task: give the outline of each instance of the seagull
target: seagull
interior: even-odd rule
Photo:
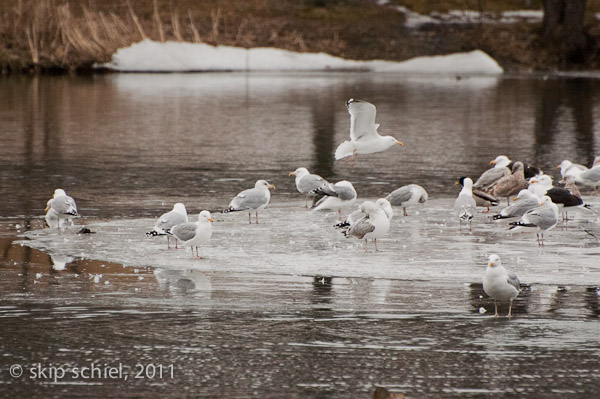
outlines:
[[[537,236],[538,246],[544,246],[543,239],[543,232],[551,229],[555,227],[558,221],[558,208],[548,196],[543,196],[540,202],[540,206],[525,213],[518,222],[513,222],[508,225],[511,225],[510,230],[524,228],[522,227],[536,228],[538,232],[536,234]]]
[[[152,236],[167,235],[168,245],[168,249],[170,249],[170,236],[167,231],[176,225],[188,222],[187,211],[183,203],[175,203],[172,210],[160,216],[152,230],[146,233],[146,236],[150,237]],[[177,239],[175,248],[177,249]]]
[[[310,194],[311,191],[317,189],[323,185],[328,183],[325,179],[320,176],[315,174],[311,174],[305,167],[301,167],[292,172],[289,173],[290,176],[295,176],[295,182],[297,189],[301,194],[305,194],[306,196],[305,208],[307,208],[308,198],[313,197],[314,199],[315,194]]]
[[[360,208],[349,214],[345,221],[334,225],[334,227],[341,228],[347,227],[351,226],[361,219],[368,215],[364,212]],[[386,198],[380,198],[376,200],[375,204],[381,208],[387,216],[389,221],[391,222],[394,213],[392,207],[390,203]]]
[[[530,179],[530,183],[527,189],[540,198],[544,196],[549,189],[553,188],[552,177],[544,174],[537,177]]]
[[[381,237],[388,233],[390,226],[390,220],[383,209],[375,203],[371,201],[365,201],[360,206],[360,211],[364,213],[365,216],[351,224],[348,229],[343,232],[346,237],[350,236],[354,236],[360,239],[365,239],[365,252],[368,252],[368,239],[372,239],[375,247],[375,251],[378,251],[376,239]]]
[[[513,199],[514,203],[510,205],[501,210],[500,214],[495,215],[492,217],[494,221],[495,220],[518,217],[520,217],[530,210],[539,207],[540,203],[540,199],[528,189],[524,189],[519,192],[519,194]]]
[[[499,301],[510,301],[508,318],[512,318],[512,301],[518,296],[520,289],[520,282],[516,275],[512,272],[505,269],[502,265],[499,256],[495,254],[491,254],[488,258],[488,264],[483,281],[483,288],[485,293],[494,299],[495,309],[495,317],[499,317],[497,303]]]
[[[194,246],[196,249],[195,257],[200,258],[198,254],[198,246],[207,242],[211,238],[212,232],[212,227],[211,223],[214,222],[209,211],[204,210],[199,213],[198,222],[186,222],[175,226],[168,230],[167,231],[181,241],[185,245],[190,247],[192,251],[192,256],[194,256]]]
[[[276,187],[263,180],[258,180],[255,184],[254,188],[245,190],[241,192],[230,202],[229,206],[223,213],[233,212],[238,211],[249,210],[249,224],[251,224],[251,210],[255,210],[256,216],[256,224],[258,224],[258,210],[265,209],[270,200],[270,194],[269,189],[273,189]]]
[[[595,190],[600,186],[600,165],[596,165],[590,169],[582,172],[575,176],[575,181],[582,184],[593,187]]]
[[[416,184],[408,184],[410,185],[403,186],[395,190],[389,194],[386,198],[390,203],[391,205],[398,206],[402,206],[403,210],[404,216],[408,216],[406,208],[412,206],[419,204],[423,204],[427,201],[428,197],[426,190],[422,187]]]
[[[47,201],[47,205],[45,209],[45,218],[46,222],[50,228],[62,228],[67,222],[70,226],[74,226],[73,217],[79,216],[76,204],[73,198],[67,195],[63,189],[59,188],[55,190],[51,199]]]
[[[325,209],[338,210],[339,220],[342,220],[341,213],[342,208],[346,208],[352,206],[356,200],[357,194],[352,184],[347,179],[333,184],[326,184],[315,190],[310,191],[314,194],[322,195],[326,196],[317,202],[314,211],[317,211]]]
[[[474,184],[473,187],[481,190],[486,191],[497,181],[503,177],[511,174],[511,169],[507,168],[511,161],[507,156],[503,155],[498,155],[494,160],[490,161],[490,164],[495,166],[494,167],[485,171]]]
[[[514,196],[521,190],[527,188],[528,184],[524,177],[524,166],[522,162],[515,162],[512,168],[512,174],[503,177],[495,182],[489,189],[490,194],[496,197],[505,197],[507,200],[507,205],[510,205],[510,196]]]
[[[569,176],[576,177],[582,172],[583,172],[589,169],[585,166],[580,164],[575,164],[568,160],[563,160],[560,165],[557,166],[557,169],[560,169],[560,172],[563,179]]]
[[[339,145],[335,153],[336,160],[351,156],[350,160],[354,160],[357,154],[369,154],[383,151],[395,145],[402,145],[404,144],[391,136],[381,136],[377,131],[379,124],[375,124],[376,108],[373,104],[360,100],[351,99],[347,101],[346,106],[351,117],[350,130],[350,141],[346,141]]]
[[[486,207],[488,211],[482,211],[487,214],[490,210],[490,207],[499,205],[498,199],[492,195],[482,190],[473,188],[472,191],[472,195],[476,202],[476,206],[481,207]],[[465,176],[461,176],[456,184],[460,184],[462,187],[464,182]]]
[[[470,178],[465,178],[463,182],[463,187],[455,201],[454,208],[459,219],[459,228],[461,229],[463,221],[468,221],[469,225],[469,230],[471,230],[471,222],[476,212],[476,204],[473,198],[472,193],[472,189],[473,183]]]
[[[579,191],[575,185],[573,177],[570,176],[566,178],[565,187],[552,187],[546,191],[546,195],[551,198],[552,202],[558,205],[562,205],[564,211],[563,218],[564,223],[565,222],[569,221],[567,208],[576,207],[581,207],[590,210],[592,206],[584,202]]]

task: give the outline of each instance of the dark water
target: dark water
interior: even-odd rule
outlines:
[[[577,223],[591,233],[573,236],[564,251],[556,238],[547,255],[523,244],[517,250],[551,263],[551,273],[564,273],[571,285],[529,281],[514,306],[515,320],[489,317],[494,305],[481,290],[481,273],[463,281],[438,279],[359,277],[343,268],[336,274],[242,273],[224,271],[216,264],[200,268],[153,267],[152,252],[138,249],[148,266],[140,267],[89,259],[74,252],[68,259],[15,243],[18,233],[41,228],[44,205],[56,187],[62,187],[77,200],[82,217],[76,223],[93,225],[98,220],[150,218],[168,210],[175,201],[185,202],[189,211],[223,208],[234,194],[263,177],[276,185],[271,207],[300,200],[288,172],[302,165],[332,180],[353,180],[360,197],[379,197],[401,185],[419,181],[440,204],[456,196],[455,177],[479,175],[498,153],[531,163],[558,177],[555,167],[563,158],[587,165],[600,150],[598,121],[600,86],[596,79],[547,77],[465,78],[410,78],[389,75],[343,74],[249,75],[240,74],[174,74],[0,79],[0,196],[0,392],[6,397],[150,397],[367,398],[378,385],[414,398],[566,398],[591,398],[600,393],[600,300],[596,273],[585,274],[597,249],[598,215]],[[397,136],[406,146],[360,159],[355,169],[333,159],[333,150],[348,135],[349,119],[343,103],[352,96],[376,103],[381,133]],[[482,245],[496,251],[495,242],[506,238],[474,233],[473,240],[452,241],[453,262],[477,256],[485,260]],[[389,247],[439,241],[433,221],[427,220],[427,226],[407,237],[397,231]],[[73,373],[92,365],[99,374],[87,379]],[[582,239],[586,262],[579,261],[575,244]],[[72,244],[73,236],[65,233],[54,244]],[[11,377],[12,365],[22,366],[22,377]],[[394,267],[394,261],[384,256],[382,268]],[[439,259],[440,274],[451,273]],[[404,259],[400,266],[410,268],[412,258]],[[561,281],[559,274],[541,281]],[[415,267],[423,267],[422,259],[413,259]],[[275,250],[281,245],[274,239],[269,248]],[[560,238],[577,229],[561,230]]]

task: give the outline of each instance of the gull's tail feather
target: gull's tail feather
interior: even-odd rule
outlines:
[[[589,210],[593,209],[592,208],[592,205],[585,203],[584,202],[583,207]]]
[[[510,216],[506,216],[499,214],[495,215],[493,215],[492,219],[495,220],[510,218],[512,217]]]
[[[235,207],[230,206],[230,207],[222,211],[222,213],[226,213],[238,211],[240,210],[233,208]]]
[[[534,224],[528,223],[524,223],[520,221],[516,222],[512,222],[508,224],[511,226],[509,229],[510,230],[520,227],[536,227],[536,225]]]
[[[345,141],[338,146],[335,152],[335,159],[338,160],[353,155],[355,148],[354,149],[354,144],[350,141]]]
[[[347,221],[343,221],[345,222],[341,222],[334,225],[335,228],[340,228],[349,227],[350,225],[351,224]]]
[[[160,235],[165,235],[163,234],[162,234],[156,231],[157,230],[151,230],[153,231],[145,232],[146,236],[151,237],[159,236]]]

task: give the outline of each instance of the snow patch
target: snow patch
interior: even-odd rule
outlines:
[[[474,74],[495,75],[503,73],[503,70],[494,59],[482,51],[476,50],[469,52],[438,56],[420,57],[401,62],[377,60],[367,61],[349,60],[323,53],[302,53],[272,48],[255,48],[249,49],[227,46],[213,46],[201,43],[173,42],[158,42],[147,39],[116,51],[110,62],[99,66],[117,71],[128,72],[180,72],[203,71],[307,71],[346,70],[391,73],[438,74]]]

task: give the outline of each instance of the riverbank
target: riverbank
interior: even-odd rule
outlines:
[[[596,17],[596,2],[589,2],[586,28],[590,43],[579,64],[568,64],[543,46],[540,36],[541,21],[522,12],[509,21],[503,17],[502,11],[511,9],[508,3],[503,10],[496,5],[473,12],[448,12],[449,2],[443,2],[438,10],[404,8],[402,4],[411,2],[319,1],[241,1],[215,2],[210,0],[170,2],[165,0],[109,1],[94,3],[82,0],[43,2],[21,0],[0,6],[0,46],[0,69],[3,74],[18,73],[58,73],[91,71],[94,65],[109,62],[114,51],[145,39],[160,41],[170,40],[242,47],[270,47],[303,52],[322,52],[349,59],[362,60],[382,59],[400,61],[419,56],[446,54],[481,49],[498,61],[506,71],[555,70],[592,70],[600,68],[600,22]],[[456,0],[457,6],[468,5]],[[415,14],[420,22],[414,24]]]

